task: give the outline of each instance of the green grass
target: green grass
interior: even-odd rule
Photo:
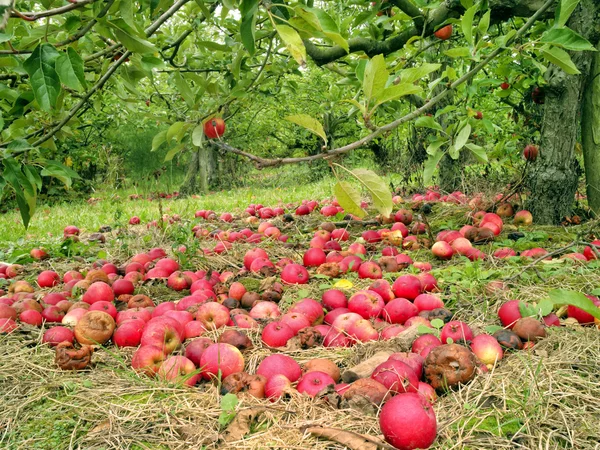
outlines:
[[[53,241],[62,237],[62,231],[66,225],[76,225],[84,232],[94,232],[104,225],[115,227],[126,225],[130,217],[136,215],[140,217],[142,224],[160,219],[160,205],[164,214],[178,214],[184,218],[192,219],[195,211],[201,209],[211,209],[218,213],[228,211],[240,212],[251,203],[260,203],[273,206],[293,202],[299,202],[304,199],[320,199],[332,195],[332,187],[335,181],[332,177],[313,183],[305,183],[299,178],[295,183],[285,186],[271,180],[263,186],[249,186],[232,190],[215,192],[198,198],[135,200],[129,200],[129,194],[144,194],[133,189],[116,191],[101,190],[94,194],[94,198],[100,198],[98,202],[89,203],[83,200],[67,201],[50,206],[44,204],[40,204],[26,231],[22,225],[20,215],[15,211],[0,216],[0,244],[18,243],[21,238],[24,242]]]
[[[51,350],[39,345],[39,334],[35,337],[14,334],[0,339],[0,448],[11,449],[68,449],[71,440],[82,448],[130,448],[135,449],[202,448],[201,439],[219,430],[218,419],[221,412],[217,390],[207,382],[189,391],[137,376],[130,368],[131,353],[119,351],[110,345],[95,352],[93,369],[77,373],[56,371]],[[600,395],[595,377],[600,346],[598,331],[591,327],[561,327],[529,351],[510,353],[489,376],[479,377],[464,388],[441,397],[435,407],[439,422],[439,436],[434,448],[496,449],[521,448],[594,448],[598,413],[596,398]],[[211,259],[197,253],[198,249],[212,243],[190,237],[194,212],[199,209],[240,212],[250,203],[276,204],[331,197],[333,177],[310,183],[306,170],[253,173],[245,187],[192,198],[161,201],[162,213],[182,215],[182,222],[160,230],[146,230],[145,222],[161,219],[158,200],[128,200],[134,189],[113,192],[105,187],[93,195],[101,200],[91,204],[82,201],[40,206],[29,230],[23,231],[17,212],[0,216],[0,259],[30,264],[27,254],[32,247],[43,244],[52,256],[49,260],[26,265],[23,277],[33,283],[38,272],[49,267],[61,273],[75,267],[84,270],[98,257],[121,262],[134,253],[159,245],[167,250],[184,243],[189,251],[179,257],[182,269],[204,269],[210,261],[221,270],[239,263],[247,244],[239,244],[231,253]],[[585,264],[558,260],[521,274],[504,294],[485,294],[486,283],[522,272],[524,263],[520,258],[471,262],[460,256],[446,262],[435,260],[427,248],[409,252],[414,261],[430,262],[442,290],[440,294],[457,319],[469,322],[478,332],[498,323],[496,313],[499,305],[512,297],[535,303],[546,296],[549,289],[562,288],[591,293],[600,287],[599,262]],[[316,449],[331,448],[334,444],[301,435],[300,426],[311,422],[372,435],[379,434],[376,417],[352,410],[336,411],[324,403],[295,399],[272,406],[271,416],[250,427],[256,439],[248,436],[246,448],[267,448],[279,445]],[[510,246],[520,251],[532,247],[556,248],[572,240],[579,228],[535,227],[516,243],[505,238],[506,232],[494,243],[479,247],[488,255],[499,246]],[[345,349],[314,349],[291,352],[300,361],[325,355],[345,369],[387,343],[378,342]],[[429,218],[434,234],[441,229],[462,227],[468,220],[466,207],[436,205]],[[302,297],[317,297],[337,281],[315,277],[307,286],[287,286],[280,304],[282,311]],[[312,234],[296,230],[312,230],[323,218],[314,214],[291,224],[276,223],[305,245]],[[159,302],[178,299],[184,295],[152,282],[138,289]],[[301,260],[302,248],[292,249],[270,242],[263,243],[274,261],[286,255]],[[254,334],[255,348],[246,353],[247,370],[252,371],[268,351],[260,347],[260,334]],[[115,230],[104,245],[86,242],[85,236],[106,224]],[[69,224],[77,225],[85,235],[80,243],[62,242],[62,229]],[[367,287],[371,282],[346,275],[354,284],[352,291]],[[140,216],[143,224],[132,228],[126,224],[132,215]],[[276,408],[297,411],[283,421]],[[263,280],[246,275],[240,279],[256,286]],[[364,229],[363,225],[350,228],[354,241]],[[107,417],[114,428],[106,430]],[[398,274],[385,275],[392,282]]]

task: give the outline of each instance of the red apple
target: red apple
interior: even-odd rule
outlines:
[[[401,361],[393,359],[388,359],[388,360],[378,365],[375,369],[371,376],[372,379],[381,383],[389,390],[395,393],[417,392],[419,380],[414,370],[408,365]]]
[[[277,375],[283,375],[292,382],[297,381],[301,375],[301,367],[294,359],[289,356],[279,353],[275,353],[264,358],[259,365],[256,371],[256,374],[262,375],[268,380]]]
[[[112,339],[113,343],[118,347],[136,347],[140,344],[144,326],[145,326],[145,322],[140,319],[132,319],[124,322],[119,326],[116,329],[113,334]]]
[[[171,353],[180,347],[183,337],[184,329],[175,319],[159,317],[148,322],[144,328],[141,339],[141,346],[152,346],[160,348],[164,351],[165,355]]]
[[[429,448],[435,440],[437,431],[437,424],[435,414],[431,405],[423,396],[417,393],[408,393],[395,396],[385,403],[379,416],[380,427],[386,441],[397,448],[406,450],[419,448],[424,449]]]
[[[420,294],[414,301],[415,306],[418,310],[418,312],[425,311],[429,311],[438,308],[444,308],[444,303],[440,298],[435,295],[431,294]]]
[[[207,302],[200,306],[196,314],[196,320],[202,323],[207,330],[218,329],[226,326],[230,319],[228,308],[216,302]]]
[[[170,356],[161,364],[157,374],[158,378],[178,384],[183,384],[189,386],[194,386],[200,378],[200,376],[196,371],[196,367],[192,361],[183,356]]]
[[[216,343],[205,349],[201,356],[201,362],[200,367],[202,370],[202,377],[207,380],[216,377],[222,379],[226,378],[230,374],[243,371],[244,367],[244,359],[239,349],[229,344],[223,343]]]
[[[53,271],[47,270],[48,271],[43,271],[38,275],[37,280],[38,285],[42,288],[54,287],[60,283],[60,277],[57,273]]]
[[[442,343],[449,343],[447,339],[452,339],[454,343],[460,340],[467,342],[473,340],[473,333],[469,326],[465,323],[460,321],[451,321],[444,325],[441,331],[440,339]]]
[[[114,299],[114,293],[111,287],[105,282],[100,281],[92,284],[83,295],[81,300],[91,305],[92,304],[99,301],[103,301],[112,302]]]
[[[414,353],[420,354],[425,347],[432,346],[438,346],[443,345],[439,338],[432,334],[425,334],[420,336],[413,342],[411,350]]]
[[[73,343],[74,339],[74,334],[72,330],[68,328],[61,326],[57,326],[47,329],[42,337],[42,342],[50,344],[51,346],[55,346],[62,342],[68,342]]]
[[[305,374],[299,381],[297,387],[298,392],[306,394],[311,397],[316,397],[320,392],[324,390],[330,385],[335,385],[335,381],[329,374],[318,371],[313,371]]]
[[[385,305],[382,315],[383,318],[387,321],[394,324],[404,324],[409,318],[417,315],[419,311],[416,305],[403,298],[396,298]]]
[[[207,338],[200,337],[191,341],[185,348],[185,356],[193,362],[197,367],[201,367],[201,357],[203,353],[209,346],[213,344],[211,340]]]
[[[269,301],[262,301],[254,305],[250,311],[250,317],[254,319],[273,319],[281,316],[281,312],[277,304],[273,302]]]
[[[292,389],[291,382],[285,375],[279,374],[268,379],[265,385],[265,395],[269,400],[273,402],[277,400],[283,396]]]
[[[306,284],[309,279],[309,275],[306,269],[302,265],[296,264],[288,264],[283,270],[281,274],[281,278],[283,282],[290,284]]]
[[[295,334],[294,330],[287,325],[283,323],[277,322],[271,322],[265,326],[262,332],[261,338],[264,344],[270,347],[276,348],[277,347],[284,347],[287,343]]]
[[[503,358],[504,353],[498,341],[492,336],[485,334],[481,334],[474,337],[471,342],[470,347],[472,351],[482,363],[490,368]]]
[[[348,309],[352,312],[359,314],[362,318],[367,319],[373,317],[379,317],[385,306],[385,302],[379,294],[373,291],[367,290],[361,290],[352,295],[348,301]]]
[[[293,313],[300,313],[306,316],[310,322],[311,325],[317,325],[323,322],[324,315],[323,310],[323,305],[315,300],[309,298],[305,298],[297,302],[287,311]]]
[[[392,286],[392,290],[397,298],[405,298],[409,300],[414,300],[421,292],[421,283],[417,277],[413,275],[402,275],[396,279]]]
[[[165,355],[161,347],[158,347],[149,345],[143,346],[143,345],[137,349],[133,355],[131,364],[133,369],[137,372],[143,373],[151,377],[155,375],[158,371],[165,358]]]
[[[337,308],[343,308],[347,307],[347,300],[346,296],[342,291],[335,289],[329,289],[324,292],[322,296],[322,303],[325,308],[329,311],[333,310]]]

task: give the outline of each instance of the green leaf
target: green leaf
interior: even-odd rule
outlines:
[[[235,408],[238,403],[238,398],[233,394],[225,394],[221,399],[221,413],[219,416],[219,424],[223,427],[233,420],[235,416]]]
[[[549,291],[550,298],[554,303],[556,305],[563,305],[565,304],[574,306],[579,308],[596,318],[600,319],[600,308],[594,305],[592,301],[583,294],[579,292],[559,289]]]
[[[9,41],[14,38],[13,34],[4,33],[0,33],[0,43],[3,43]]]
[[[61,89],[60,80],[55,68],[56,61],[60,55],[58,51],[50,44],[45,43],[37,46],[28,59],[24,61],[23,66],[29,75],[32,88],[36,100],[42,110],[49,111],[55,106]]]
[[[68,47],[66,52],[62,53],[56,60],[56,70],[62,83],[68,87],[78,91],[84,91],[87,85],[84,72],[84,61],[74,48]]]
[[[192,133],[192,142],[194,145],[199,147],[202,146],[204,139],[204,132],[203,125],[201,124],[195,127]]]
[[[37,191],[35,186],[21,170],[21,164],[12,158],[3,159],[4,170],[2,175],[6,181],[13,189],[22,220],[25,228],[28,228],[29,222],[35,211],[36,203]]]
[[[411,83],[401,83],[397,85],[393,85],[389,87],[384,89],[381,95],[377,98],[377,102],[374,108],[386,102],[394,100],[407,95],[416,94],[422,92],[422,88],[418,86]]]
[[[536,316],[538,312],[536,308],[532,306],[530,306],[524,302],[519,302],[519,310],[522,317],[529,317]]]
[[[430,185],[433,177],[433,174],[438,164],[445,153],[444,151],[438,151],[434,154],[429,156],[427,160],[424,163],[423,181],[424,185]]]
[[[365,216],[366,212],[360,207],[361,202],[360,193],[349,183],[345,181],[338,181],[333,189],[335,197],[340,205],[347,213],[355,215],[361,218]]]
[[[160,146],[166,142],[167,138],[166,139],[167,134],[167,130],[165,130],[160,132],[155,135],[152,141],[152,146],[151,151],[153,152],[157,150]]]
[[[580,0],[561,0],[556,10],[555,17],[555,27],[561,27],[565,25],[574,10],[579,4]]]
[[[354,99],[345,99],[347,100],[343,100],[343,102],[347,102],[352,104],[364,115],[366,114],[366,110],[364,106],[356,100]]]
[[[488,325],[490,326],[486,326],[485,329],[486,333],[490,334],[494,334],[495,332],[503,329],[503,327],[496,325]]]
[[[442,131],[442,126],[437,122],[436,122],[434,118],[430,116],[422,116],[420,117],[415,122],[415,126],[418,127],[424,127]]]
[[[471,128],[470,124],[467,123],[464,127],[460,129],[455,138],[454,145],[457,151],[461,150],[464,146],[468,140],[471,132]]]
[[[430,322],[433,327],[437,329],[441,329],[444,325],[444,321],[440,319],[434,319]]]
[[[221,398],[221,402],[220,405],[222,410],[226,411],[230,411],[235,409],[238,403],[238,399],[236,395],[229,393],[227,394]]]
[[[429,155],[435,155],[437,151],[440,147],[448,142],[448,140],[446,139],[439,139],[433,142],[427,147],[426,152]]]
[[[419,324],[417,327],[417,331],[420,335],[427,334],[432,334],[436,335],[438,334],[438,330],[431,328],[425,325]]]
[[[475,144],[471,143],[464,144],[473,154],[479,162],[483,163],[487,163],[488,159],[487,154],[484,148]]]
[[[178,153],[184,149],[185,145],[184,144],[180,144],[170,149],[165,156],[164,161],[164,162],[168,162],[172,160]]]
[[[203,41],[198,41],[197,40],[196,45],[212,50],[226,52],[231,52],[232,50],[231,46],[230,46],[224,44],[220,44],[212,41],[201,40]]]
[[[359,168],[350,171],[369,192],[373,201],[374,205],[380,214],[384,217],[389,217],[393,208],[392,195],[388,186],[384,180],[371,170]]]
[[[166,136],[166,140],[169,141],[174,138],[178,141],[180,141],[182,136],[181,135],[182,132],[186,123],[186,122],[179,121],[172,124],[167,131]]]
[[[545,298],[540,301],[537,306],[540,314],[543,316],[545,316],[551,313],[554,309],[554,302],[549,298]]]
[[[489,27],[490,21],[490,15],[491,11],[488,9],[484,14],[480,20],[478,26],[478,30],[481,37],[483,37],[487,32]]]
[[[303,19],[308,25],[316,31],[321,33],[325,36],[348,52],[349,50],[348,42],[341,35],[336,23],[327,12],[316,8],[311,8],[304,6],[299,6],[294,9],[297,15]]]
[[[425,63],[421,65],[422,66],[401,70],[399,74],[401,82],[406,83],[412,83],[416,81],[419,81],[425,77],[432,72],[438,70],[441,66],[441,64]]]
[[[473,37],[472,33],[473,21],[475,14],[479,8],[479,4],[476,4],[466,10],[461,20],[461,24],[463,33],[467,42],[472,46],[473,44]]]
[[[119,9],[121,17],[130,27],[135,28],[136,26],[134,19],[133,4],[132,0],[121,0],[119,5]]]
[[[157,52],[156,47],[150,42],[145,39],[138,36],[131,30],[129,30],[127,24],[122,20],[118,19],[114,21],[107,21],[106,23],[112,28],[116,38],[124,45],[127,50],[136,53],[144,54]]]
[[[325,144],[327,144],[327,137],[322,125],[319,121],[310,116],[306,114],[298,114],[294,115],[285,117],[285,120],[289,121],[305,128],[315,134],[319,136],[324,140]]]
[[[180,72],[176,72],[174,75],[174,79],[176,87],[186,103],[190,108],[194,106],[194,95],[191,89],[186,81],[185,81]]]
[[[574,64],[571,59],[567,52],[559,48],[555,47],[550,47],[546,46],[542,48],[542,54],[547,60],[561,68],[565,73],[573,75],[581,73]]]
[[[143,70],[150,72],[154,69],[159,69],[164,67],[165,65],[164,61],[160,58],[155,57],[150,55],[143,55],[140,61],[140,64]]]
[[[471,55],[471,50],[467,47],[456,47],[444,51],[443,53],[447,56],[453,58],[460,58],[467,57]]]
[[[306,50],[304,44],[297,31],[293,28],[289,26],[285,25],[276,25],[276,29],[283,42],[285,43],[286,47],[292,56],[300,66],[304,66],[306,63]]]
[[[387,70],[384,56],[380,54],[370,59],[366,66],[363,81],[363,91],[369,103],[374,98],[381,96],[389,77],[389,74]]]
[[[203,13],[204,17],[208,19],[211,15],[210,11],[203,0],[195,0],[195,2]]]
[[[568,50],[579,51],[597,51],[593,45],[585,38],[569,28],[552,28],[545,32],[541,37],[540,42],[556,45]]]
[[[239,8],[241,16],[240,32],[242,43],[252,57],[255,52],[255,18],[258,7],[259,0],[242,0]]]
[[[66,166],[56,161],[48,160],[43,162],[44,167],[41,172],[41,176],[46,176],[53,177],[59,180],[65,185],[67,189],[71,188],[73,179],[81,179],[77,172]]]

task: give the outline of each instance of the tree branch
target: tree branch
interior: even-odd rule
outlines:
[[[418,29],[422,29],[425,22],[425,18],[419,9],[409,0],[393,0],[389,2],[397,7],[411,18]]]
[[[399,34],[388,39],[381,41],[365,38],[354,38],[348,40],[349,49],[348,53],[341,46],[322,47],[318,47],[307,39],[303,40],[307,53],[315,63],[319,66],[332,62],[342,57],[349,53],[363,52],[370,57],[380,54],[387,55],[403,48],[410,39],[422,35],[424,31],[424,36],[432,35],[436,27],[451,17],[458,17],[463,6],[454,10],[445,2],[433,11],[430,18],[424,30],[420,27],[413,26],[408,28]]]
[[[11,18],[17,17],[27,21],[34,21],[43,18],[63,14],[79,8],[91,3],[95,2],[97,0],[72,0],[70,4],[65,6],[41,12],[24,12],[24,13],[13,10],[11,12]]]
[[[310,162],[322,159],[327,159],[345,153],[363,146],[385,132],[390,131],[398,127],[402,124],[412,120],[431,109],[459,86],[471,79],[491,61],[508,47],[514,41],[520,39],[523,35],[547,9],[555,3],[555,0],[547,0],[545,4],[524,24],[512,38],[507,41],[504,47],[499,47],[467,73],[449,85],[446,89],[436,96],[430,99],[422,106],[410,113],[380,128],[359,140],[345,146],[314,155],[304,157],[292,158],[283,158],[271,159],[259,157],[235,148],[221,141],[211,141],[213,145],[223,150],[243,156],[255,162],[257,168],[276,167],[288,164],[293,164],[303,162]]]
[[[448,0],[444,2],[431,13],[428,22],[424,25],[419,17],[423,17],[419,9],[407,0],[393,0],[392,3],[412,18],[418,18],[414,21],[415,26],[409,28],[397,35],[382,41],[365,38],[353,38],[348,40],[349,48],[349,53],[339,46],[318,47],[307,39],[303,40],[308,55],[319,66],[332,62],[345,56],[350,53],[364,52],[370,57],[380,54],[387,55],[402,49],[411,38],[419,36],[426,37],[431,36],[434,32],[436,27],[450,18],[458,18],[464,12],[464,8],[458,0]],[[489,0],[489,6],[491,13],[491,18],[494,23],[513,17],[529,17],[541,9],[544,2],[543,0]]]
[[[31,147],[36,147],[40,145],[53,137],[64,125],[70,121],[95,93],[99,91],[115,72],[121,64],[125,62],[133,52],[125,51],[118,60],[111,65],[106,72],[96,83],[81,99],[77,104],[75,104],[63,119],[54,125],[52,129],[33,143]],[[145,31],[146,36],[149,37],[155,33],[158,29],[184,5],[191,0],[178,0],[153,23]],[[44,131],[42,129],[33,133],[34,136]],[[8,146],[8,143],[3,144]]]

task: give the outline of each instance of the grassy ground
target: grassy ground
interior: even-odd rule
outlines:
[[[42,204],[38,207],[27,231],[23,228],[20,216],[16,210],[0,216],[0,248],[21,239],[46,241],[55,237],[61,237],[63,228],[67,225],[75,225],[87,232],[93,232],[103,225],[116,227],[126,225],[130,217],[136,215],[140,217],[142,223],[161,219],[160,208],[166,214],[178,214],[184,217],[193,217],[194,212],[199,209],[210,209],[218,212],[243,210],[251,203],[262,203],[266,205],[276,206],[283,203],[298,202],[304,199],[331,197],[335,180],[327,177],[318,182],[312,183],[305,182],[306,173],[302,172],[293,173],[281,178],[272,173],[264,174],[260,173],[244,187],[231,190],[214,192],[195,198],[190,197],[173,200],[158,200],[154,194],[148,194],[134,188],[114,191],[107,187],[93,194],[90,201],[67,201],[50,206]],[[154,198],[150,201],[131,200],[129,196],[133,194]]]
[[[336,409],[324,402],[310,401],[300,396],[268,405],[242,441],[220,442],[224,429],[219,420],[222,412],[216,387],[205,383],[189,390],[137,376],[130,368],[131,351],[115,352],[113,347],[100,348],[94,355],[94,368],[80,372],[62,372],[53,366],[54,351],[40,344],[43,330],[24,328],[10,335],[0,335],[0,449],[185,449],[194,448],[279,449],[344,449],[343,445],[311,436],[304,428],[316,424],[376,436],[380,434],[376,416],[361,411]],[[435,408],[439,426],[435,449],[598,449],[600,332],[595,328],[567,325],[549,330],[549,337],[528,350],[510,354],[489,374],[478,376],[472,383],[440,398]],[[248,247],[242,244],[226,255],[209,259],[196,254],[197,243],[189,235],[194,210],[205,208],[224,211],[245,207],[250,201],[269,204],[330,196],[330,179],[312,185],[299,182],[288,187],[249,188],[213,194],[200,199],[166,200],[161,203],[165,213],[182,215],[182,224],[169,225],[165,230],[124,226],[131,215],[139,215],[143,222],[160,218],[158,202],[126,200],[128,192],[100,192],[97,204],[67,204],[41,208],[26,235],[18,226],[16,214],[0,217],[0,258],[27,263],[29,249],[41,243],[49,249],[54,258],[26,266],[25,278],[31,280],[40,269],[52,268],[62,273],[72,267],[85,268],[99,256],[122,263],[133,253],[159,245],[169,249],[184,242],[191,249],[180,258],[184,268],[223,270],[237,264]],[[571,289],[588,293],[600,288],[600,272],[598,263],[582,264],[563,260],[524,271],[521,260],[471,262],[461,257],[444,264],[433,260],[426,249],[410,253],[415,261],[432,261],[447,307],[479,331],[497,322],[496,311],[504,301],[515,298],[531,302],[539,301],[553,288]],[[518,250],[534,247],[559,248],[587,229],[585,225],[571,229],[540,227],[526,232],[526,237],[515,244],[504,237],[482,248],[488,255],[496,247],[510,244]],[[367,343],[348,349],[314,349],[289,352],[300,362],[316,357],[328,357],[344,370],[384,346],[403,349],[402,341]],[[86,234],[105,224],[115,227],[105,244],[83,242],[67,248],[61,242],[62,228],[69,223],[79,226]],[[437,205],[429,219],[434,230],[466,224],[466,209]],[[308,286],[287,288],[281,303],[287,305],[304,296],[318,296],[331,282],[315,278]],[[245,354],[247,369],[250,373],[269,352],[261,347],[259,334],[250,334],[256,346]],[[147,285],[140,289],[160,302],[182,297],[163,287]],[[486,294],[484,288],[488,281],[516,276],[508,290],[495,295]],[[291,225],[278,224],[291,234],[295,230],[311,230],[322,219],[310,216]],[[301,251],[265,244],[273,260],[283,256],[300,257]],[[266,403],[244,398],[237,407],[238,413],[252,407],[265,407]],[[368,285],[348,276],[357,289]],[[309,240],[307,232],[298,239]],[[362,228],[352,230],[358,236]]]

